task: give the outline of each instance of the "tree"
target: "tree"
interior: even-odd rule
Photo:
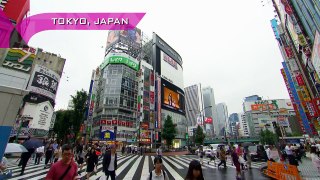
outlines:
[[[260,142],[263,144],[271,145],[275,145],[277,141],[277,135],[269,130],[267,129],[265,130],[261,130],[260,135]]]
[[[174,123],[173,125],[172,117],[168,115],[163,126],[162,132],[161,134],[162,138],[166,140],[168,146],[169,148],[172,144],[172,142],[175,137],[177,132]]]
[[[56,119],[53,130],[57,135],[58,142],[62,141],[63,143],[67,142],[67,135],[71,133],[71,130],[73,118],[73,111],[71,110],[58,110],[60,111],[56,111]]]
[[[196,145],[202,145],[204,141],[205,137],[205,133],[204,135],[203,130],[199,125],[196,130],[195,137],[195,141]]]
[[[71,96],[74,107],[73,112],[73,119],[72,123],[73,129],[74,134],[77,135],[79,132],[81,123],[83,123],[85,115],[86,109],[86,103],[88,99],[88,95],[87,92],[82,89],[81,91],[77,91],[75,96]]]

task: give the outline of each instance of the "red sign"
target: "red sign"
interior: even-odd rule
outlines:
[[[154,98],[154,92],[152,91],[150,91],[150,104],[154,104],[154,100],[155,96]]]
[[[316,113],[320,115],[320,98],[315,98],[311,101],[313,101],[313,105],[314,105],[316,111],[318,112]]]
[[[117,125],[117,120],[112,120],[112,125]]]
[[[126,126],[126,121],[122,121],[121,125],[124,126]]]
[[[211,124],[213,120],[212,119],[211,117],[206,117],[205,122],[206,123]]]
[[[131,124],[127,121],[126,124],[127,127]]]
[[[292,49],[288,46],[289,47],[285,47],[285,52],[288,59],[292,59],[290,58],[294,57]]]
[[[299,86],[304,86],[305,84],[303,79],[302,74],[298,74],[300,75],[296,76],[296,79]]]
[[[286,14],[287,12],[290,16],[293,12],[293,11],[289,4],[286,4],[285,7]]]
[[[118,125],[121,126],[122,121],[118,120]]]
[[[103,124],[107,124],[106,121],[107,120],[100,120],[100,124],[103,125]]]
[[[140,139],[140,143],[143,144],[150,144],[151,143],[151,139],[149,138],[143,138],[145,139]]]
[[[107,125],[111,125],[112,123],[113,122],[108,120],[106,121]]]

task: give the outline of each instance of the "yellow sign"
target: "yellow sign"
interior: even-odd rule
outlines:
[[[106,139],[109,139],[110,137],[110,133],[108,132],[107,131],[104,135],[105,140]]]
[[[306,39],[303,34],[299,34],[301,35],[298,35],[298,40],[300,45],[303,46],[303,47],[307,45],[307,43]]]

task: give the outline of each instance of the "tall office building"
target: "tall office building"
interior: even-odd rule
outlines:
[[[201,84],[196,84],[184,88],[185,92],[186,104],[186,117],[188,122],[188,126],[195,126],[199,124],[199,125],[203,125],[202,119],[202,114],[200,114],[200,112],[203,108],[204,107],[203,100],[204,99],[202,95],[201,88]]]
[[[95,139],[104,140],[116,140],[120,142],[120,146],[126,143],[136,143],[139,145],[156,146],[166,142],[161,139],[161,134],[165,120],[170,115],[177,130],[176,138],[172,141],[175,148],[180,147],[186,144],[185,137],[187,124],[185,118],[185,108],[183,82],[182,60],[178,53],[173,49],[154,32],[151,40],[137,28],[133,30],[109,31],[107,42],[105,59],[101,65],[96,70],[91,82],[96,83],[90,86],[89,97],[92,92],[96,97],[92,95],[95,105],[93,113],[93,135]],[[110,137],[109,134],[114,134],[116,137]],[[89,110],[88,118],[91,111]]]
[[[320,51],[319,47],[320,43],[320,37],[319,33],[320,29],[320,11],[319,13],[320,2],[312,0],[272,0],[278,17],[271,20],[271,24],[277,41],[284,60],[281,72],[285,82],[300,126],[303,133],[317,135],[320,130],[320,126],[318,120],[320,113],[320,109],[319,104],[320,100],[319,96],[320,92]]]
[[[208,124],[207,123],[208,129],[208,131],[209,135],[216,136],[220,135],[217,127],[219,126],[218,121],[217,111],[215,101],[214,92],[212,88],[210,87],[204,87],[202,90],[203,95],[203,99],[204,107],[211,107],[204,110],[205,116],[206,117],[210,117],[213,119],[212,123]]]
[[[218,122],[217,131],[219,136],[224,136],[225,134],[226,124],[228,120],[228,111],[227,107],[225,103],[220,103],[216,105],[217,109],[217,118]]]
[[[238,116],[240,116],[240,120],[239,125],[240,123],[239,127],[240,126],[239,132],[239,136],[246,137],[250,136],[250,132],[249,127],[247,121],[247,120],[244,113],[242,113]]]
[[[229,131],[225,134],[229,137],[233,138],[237,136],[237,132],[236,128],[237,122],[238,124],[240,120],[239,115],[239,113],[234,113],[230,114],[230,115],[228,119],[228,121]]]

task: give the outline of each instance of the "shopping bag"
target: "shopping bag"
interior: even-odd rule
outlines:
[[[241,157],[240,155],[238,160],[240,164],[244,164],[245,162],[245,161],[242,156]]]

